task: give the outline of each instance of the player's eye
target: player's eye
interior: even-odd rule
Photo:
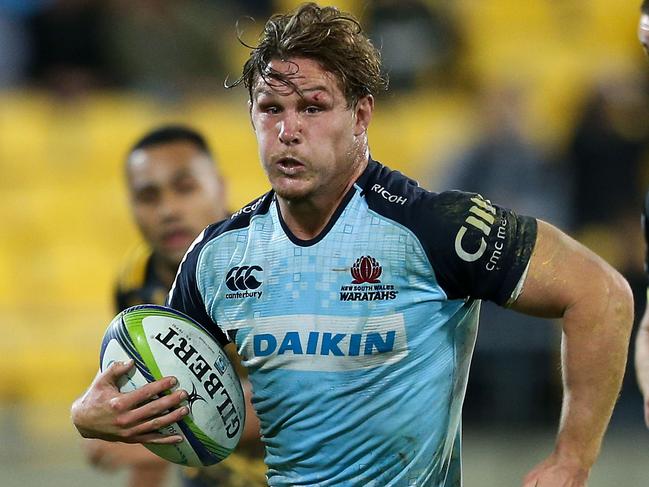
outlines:
[[[317,106],[311,105],[305,109],[306,114],[307,113],[310,114],[314,114],[318,113],[322,111],[322,108]]]
[[[136,202],[140,203],[149,204],[155,203],[159,197],[159,193],[156,189],[152,188],[145,188],[135,193],[135,198]]]
[[[268,104],[260,104],[259,106],[259,110],[263,113],[272,115],[277,114],[280,112],[280,108],[276,105]]]
[[[176,182],[175,186],[176,190],[180,193],[189,193],[195,190],[197,186],[197,182],[192,178],[184,178]]]

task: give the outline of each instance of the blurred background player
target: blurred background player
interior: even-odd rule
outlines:
[[[644,406],[644,420],[649,429],[649,306],[647,306],[640,322],[635,341],[635,354],[636,376],[642,393]],[[649,191],[646,196],[642,216],[642,223],[644,231],[646,246],[645,269],[649,273],[649,225],[648,221],[649,215]],[[649,2],[646,2],[642,5],[647,5]],[[648,289],[648,298],[649,296],[649,287]]]
[[[204,137],[193,129],[177,124],[157,128],[143,136],[130,150],[126,164],[126,178],[132,215],[145,242],[132,251],[120,272],[115,292],[116,313],[136,304],[151,303],[163,304],[180,262],[195,237],[209,224],[227,218],[226,188]],[[170,464],[140,445],[89,440],[84,443],[88,459],[94,465],[105,470],[130,469],[128,485],[132,487],[156,487],[164,484],[168,478]],[[242,487],[265,485],[265,468],[261,459],[262,445],[254,440],[247,442],[248,451],[242,454],[234,454],[225,462],[209,469],[182,469],[182,482],[185,487]],[[247,420],[245,438],[258,437],[258,423]],[[253,411],[249,410],[246,417],[256,418]]]
[[[645,424],[649,427],[649,306],[647,306],[640,323],[635,342],[635,357],[636,373],[639,385],[643,396]],[[638,38],[648,56],[649,54],[649,0],[644,0],[641,6],[641,14],[638,27]],[[649,273],[649,224],[647,219],[649,216],[649,191],[646,196],[642,216],[642,222],[644,233],[646,246],[645,271]]]
[[[641,14],[638,29],[638,37],[646,53],[649,55],[649,0],[644,0],[641,6]]]

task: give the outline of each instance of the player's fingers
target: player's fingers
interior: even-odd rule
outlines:
[[[157,433],[151,433],[138,436],[138,443],[155,444],[175,444],[180,443],[185,440],[181,435],[173,435],[167,436]]]
[[[649,427],[649,401],[645,401],[644,409],[644,413],[645,423],[648,429]]]
[[[128,427],[159,416],[171,410],[176,409],[188,396],[186,391],[182,390],[178,390],[170,394],[162,396],[124,414],[120,417],[121,426]]]
[[[538,483],[538,476],[535,470],[532,470],[534,471],[529,472],[524,478],[522,482],[522,487],[536,487]]]
[[[177,379],[174,377],[166,377],[147,384],[133,391],[124,394],[123,399],[125,407],[130,409],[135,407],[150,400],[166,391],[171,389],[177,385]]]
[[[155,432],[160,429],[170,425],[179,421],[189,413],[189,407],[184,406],[173,410],[168,413],[151,419],[131,428],[128,436],[132,438],[136,436]]]
[[[101,460],[103,453],[99,447],[92,445],[85,448],[86,457],[89,463],[94,466],[98,466]]]
[[[107,454],[98,460],[95,466],[100,469],[107,472],[111,472],[117,470],[118,466],[114,459],[111,455]]]
[[[133,359],[125,361],[118,361],[114,362],[100,375],[100,379],[108,382],[112,384],[116,383],[117,379],[128,372],[134,365]]]
[[[114,469],[111,452],[110,452],[112,444],[106,444],[100,440],[85,440],[89,442],[86,449],[87,459],[91,465],[100,469],[109,471]]]

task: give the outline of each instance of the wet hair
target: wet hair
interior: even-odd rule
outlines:
[[[649,15],[649,0],[644,0],[641,6],[641,12],[644,14]]]
[[[212,158],[212,154],[208,144],[204,137],[197,131],[187,126],[181,125],[165,125],[154,129],[147,133],[133,145],[128,154],[130,155],[137,150],[149,148],[154,146],[177,142],[188,142],[194,145],[200,151]]]
[[[308,58],[318,62],[323,69],[333,74],[337,79],[350,109],[361,98],[368,95],[376,95],[387,88],[387,76],[382,74],[380,54],[363,31],[359,22],[350,14],[342,12],[334,7],[320,7],[314,3],[306,3],[287,14],[276,14],[270,17],[266,24],[256,47],[249,46],[240,39],[241,43],[253,50],[244,65],[241,77],[225,87],[230,88],[243,83],[248,90],[251,100],[253,86],[260,76],[265,82],[273,81],[278,82],[300,93],[297,87],[290,78],[297,73],[299,67],[287,74],[279,72],[269,67],[270,62],[277,59],[287,61],[294,57]]]

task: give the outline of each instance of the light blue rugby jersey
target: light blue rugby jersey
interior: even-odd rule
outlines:
[[[222,343],[234,339],[253,386],[253,404],[260,419],[270,486],[400,486],[457,487],[461,485],[460,420],[470,361],[477,330],[480,298],[504,304],[518,292],[536,239],[536,221],[493,205],[479,195],[454,191],[437,194],[420,189],[415,182],[371,160],[322,233],[311,241],[300,240],[284,225],[272,191],[227,219],[206,229],[187,253],[167,303],[207,326]]]

